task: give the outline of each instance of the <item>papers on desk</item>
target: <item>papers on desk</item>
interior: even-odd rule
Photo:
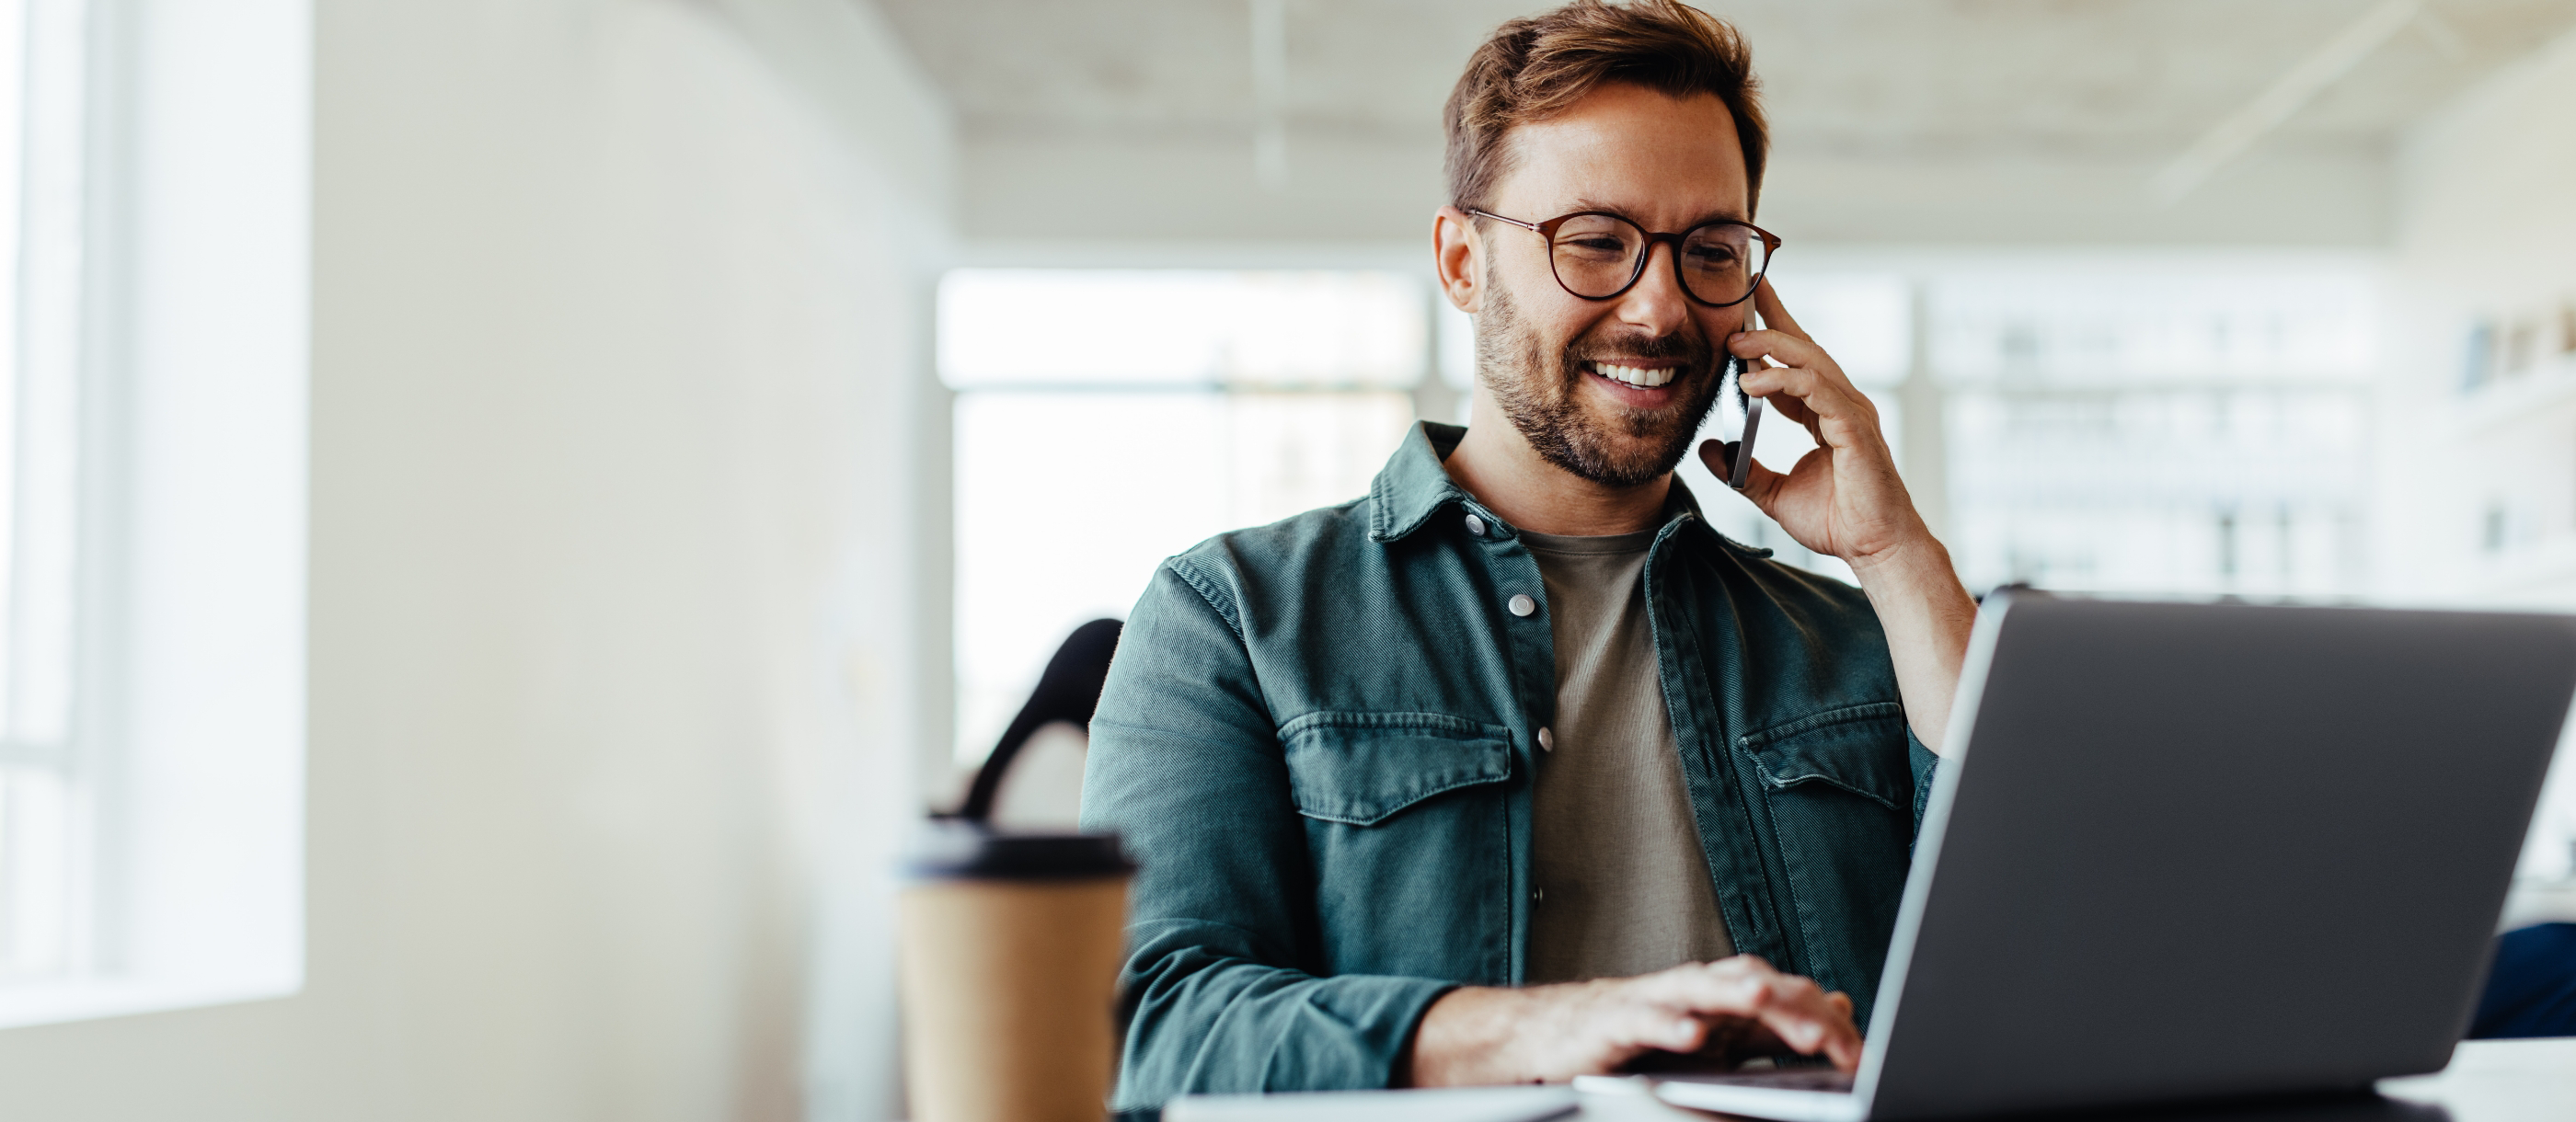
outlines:
[[[1270,1095],[1182,1096],[1165,1105],[1163,1122],[1296,1122],[1328,1118],[1340,1122],[1538,1122],[1571,1114],[1580,1102],[1574,1089],[1561,1086],[1340,1092]]]
[[[2216,1116],[2241,1122],[2559,1122],[2576,1119],[2576,1038],[2563,1039],[2472,1041],[2460,1045],[2449,1068],[2439,1075],[2380,1081],[2379,1090],[2392,1099],[2327,1100],[2221,1108],[2190,1106],[2125,1115],[2137,1122],[2203,1122]],[[1286,1094],[1262,1096],[1187,1096],[1170,1101],[1162,1115],[1165,1122],[1525,1122],[1574,1117],[1592,1122],[1681,1122],[1715,1117],[1666,1106],[1629,1080],[1586,1079],[1583,1092],[1564,1086]]]

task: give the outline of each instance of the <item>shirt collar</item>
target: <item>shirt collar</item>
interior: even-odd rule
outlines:
[[[1509,534],[1511,528],[1447,475],[1442,462],[1458,445],[1467,430],[1461,426],[1425,421],[1417,423],[1371,484],[1372,514],[1370,537],[1382,543],[1403,540],[1453,501]],[[1698,504],[1685,484],[1675,477],[1658,523],[1668,532],[1676,522],[1693,522],[1707,526]],[[1658,533],[1658,543],[1670,534]]]
[[[1473,503],[1472,497],[1447,476],[1442,463],[1465,435],[1465,427],[1426,421],[1417,423],[1372,482],[1370,538],[1387,543],[1405,538],[1451,501]]]

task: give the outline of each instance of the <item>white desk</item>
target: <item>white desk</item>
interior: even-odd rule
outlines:
[[[2381,1081],[2382,1092],[2393,1097],[2442,1105],[2459,1122],[2569,1122],[2576,1119],[2576,1037],[2533,1040],[2474,1041],[2462,1043],[2446,1071],[2430,1076]]]
[[[2397,1105],[2177,1110],[2170,1117],[2204,1119],[2223,1114],[2232,1122],[2438,1122],[2445,1112],[2452,1122],[2576,1122],[2576,1038],[2521,1041],[2476,1041],[2462,1044],[2448,1069],[2438,1075],[2382,1081],[2381,1088]],[[1561,1086],[1295,1095],[1190,1097],[1175,1101],[1164,1113],[1165,1122],[1495,1122],[1542,1117],[1627,1122],[1703,1122],[1716,1116],[1674,1108],[1643,1096],[1579,1094]],[[2122,1122],[2149,1122],[2164,1115],[2127,1114]],[[2409,1104],[2428,1104],[2441,1109],[2429,1112]]]

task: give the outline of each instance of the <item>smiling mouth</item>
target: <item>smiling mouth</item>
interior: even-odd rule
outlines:
[[[1681,372],[1682,368],[1678,366],[1651,367],[1631,366],[1587,359],[1582,365],[1586,371],[1616,382],[1635,387],[1649,389],[1663,386],[1673,381]]]

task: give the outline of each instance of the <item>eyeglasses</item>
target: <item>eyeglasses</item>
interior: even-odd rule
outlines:
[[[1579,298],[1596,301],[1614,299],[1632,288],[1643,275],[1653,244],[1669,245],[1677,280],[1689,298],[1708,306],[1728,306],[1750,297],[1782,239],[1747,223],[1725,220],[1703,223],[1678,234],[1649,232],[1624,216],[1585,210],[1534,224],[1471,208],[1467,213],[1531,230],[1548,240],[1553,274],[1565,290]]]

